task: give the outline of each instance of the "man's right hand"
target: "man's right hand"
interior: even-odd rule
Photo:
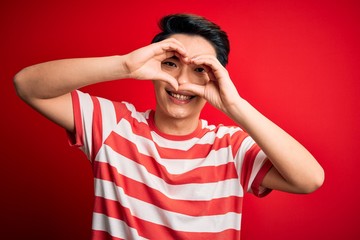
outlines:
[[[73,109],[70,92],[81,87],[97,83],[120,79],[129,78],[144,80],[158,80],[167,82],[176,89],[178,88],[178,83],[176,79],[163,71],[161,67],[162,61],[170,57],[175,56],[184,61],[187,61],[186,51],[180,42],[170,38],[163,41],[146,46],[136,50],[126,55],[105,57],[65,59],[41,63],[26,68],[22,70],[15,76],[14,81],[15,87],[18,94],[24,101],[43,115],[52,121],[70,131],[74,131]]]
[[[176,79],[162,70],[161,67],[162,61],[173,56],[176,56],[186,62],[188,61],[186,51],[182,44],[177,40],[172,38],[168,38],[160,42],[154,43],[136,50],[124,56],[124,69],[128,71],[129,78],[138,79],[143,80],[141,79],[159,80],[164,81],[168,83],[176,90],[178,89],[178,83]]]

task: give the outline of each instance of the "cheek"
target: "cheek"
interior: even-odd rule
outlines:
[[[174,77],[176,77],[179,73],[180,70],[177,68],[173,68],[166,66],[162,66],[161,70],[166,73]]]
[[[193,78],[191,79],[193,79],[193,83],[200,85],[206,85],[206,83],[208,83],[210,79],[209,76],[205,73],[203,74],[194,74]]]
[[[156,99],[157,99],[161,96],[161,92],[163,92],[160,90],[164,88],[162,87],[160,81],[153,81],[154,90]]]
[[[167,85],[169,85],[165,82],[160,80],[153,80],[153,85],[156,92],[164,90]]]

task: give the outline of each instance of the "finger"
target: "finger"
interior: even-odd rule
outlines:
[[[169,47],[174,48],[175,51],[176,49],[176,53],[177,52],[182,56],[187,56],[187,52],[183,44],[179,41],[173,38],[168,38],[167,41],[168,41],[170,45]]]
[[[217,81],[216,77],[213,72],[213,70],[209,67],[206,66],[205,70],[208,76],[210,81]]]
[[[214,70],[221,68],[222,65],[221,65],[215,57],[211,56],[199,56],[191,59],[191,62],[198,65],[205,65],[209,67]]]
[[[178,82],[175,78],[168,74],[164,72],[161,72],[156,79],[152,79],[154,80],[158,80],[167,82],[173,89],[177,91],[179,87]]]
[[[175,51],[168,51],[163,54],[159,60],[161,60],[162,61],[173,57],[176,56],[177,58],[178,59],[186,64],[190,63],[189,62],[189,58],[182,55]]]
[[[181,58],[187,58],[187,52],[183,45],[178,41],[175,39],[170,38],[168,39],[167,39],[158,43],[157,42],[159,49],[156,49],[156,55],[164,54],[165,53],[169,52],[173,52],[173,54],[177,54]]]
[[[208,66],[211,70],[211,71],[208,71],[209,76],[211,80],[217,80],[222,77],[227,73],[227,71],[221,64],[216,57],[211,55],[211,56],[206,55],[204,56],[200,56],[193,58],[190,60],[192,64],[193,63],[199,65],[203,65]],[[211,72],[213,73],[211,74],[210,72]]]
[[[189,56],[188,58],[187,52],[185,48],[180,42],[175,39],[167,39],[163,41],[158,43],[157,48],[153,51],[155,51],[155,56],[160,56],[164,59],[174,56],[174,55],[185,62],[188,62],[189,60]]]
[[[190,63],[190,59],[186,56],[184,56],[176,52],[174,52],[174,55],[181,61],[186,64],[189,64]]]

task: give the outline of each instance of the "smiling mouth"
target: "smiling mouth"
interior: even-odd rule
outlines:
[[[174,98],[181,101],[185,101],[193,99],[196,96],[187,95],[176,93],[166,90],[166,91],[168,94],[169,95]]]

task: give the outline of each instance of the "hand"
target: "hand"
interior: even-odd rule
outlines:
[[[205,66],[207,73],[209,77],[209,81],[204,85],[200,85],[191,83],[187,83],[179,86],[179,90],[185,90],[193,92],[193,93],[202,97],[207,100],[210,104],[222,111],[227,115],[231,114],[231,110],[238,102],[241,98],[227,71],[221,64],[215,56],[209,55],[205,55],[203,56],[199,56],[189,60],[189,63]]]
[[[161,65],[162,61],[175,55],[180,59],[187,63],[188,59],[186,55],[186,51],[182,44],[175,39],[169,38],[160,42],[154,43],[145,47],[136,50],[126,55],[125,56],[124,68],[126,69],[130,78],[139,79],[161,80],[169,83],[176,91],[178,88],[178,83],[176,79],[162,70]]]

